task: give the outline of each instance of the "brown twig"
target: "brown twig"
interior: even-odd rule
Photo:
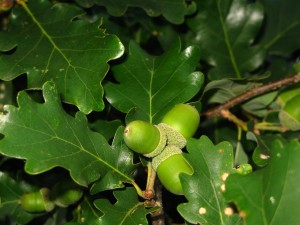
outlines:
[[[220,116],[222,112],[223,112],[241,103],[254,97],[270,91],[278,89],[284,86],[295,84],[300,82],[300,73],[299,73],[292,76],[287,77],[277,81],[273,82],[257,87],[251,89],[245,92],[240,95],[235,97],[220,105],[208,110],[203,112],[201,116],[211,117]]]
[[[156,178],[155,187],[156,198],[155,200],[157,205],[160,206],[160,209],[156,211],[151,214],[152,221],[152,225],[165,225],[165,215],[162,202],[162,186],[158,180]]]

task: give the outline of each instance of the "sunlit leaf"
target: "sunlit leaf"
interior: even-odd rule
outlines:
[[[234,173],[233,164],[233,149],[229,142],[222,142],[216,145],[211,142],[208,137],[202,136],[199,140],[193,139],[189,140],[187,147],[189,153],[184,155],[193,168],[194,172],[193,175],[182,174],[181,179],[185,196],[189,202],[178,205],[178,212],[184,217],[184,219],[193,224],[201,223],[202,224],[226,224],[230,225],[235,224],[242,224],[240,219],[237,214],[227,215],[225,210],[230,208],[223,196],[224,186],[225,188],[224,182],[229,174]]]
[[[192,46],[187,48],[181,52],[179,43],[177,42],[174,47],[167,52],[160,56],[153,56],[148,54],[144,51],[136,44],[132,42],[129,48],[130,53],[126,62],[113,67],[113,73],[118,83],[107,83],[105,87],[107,99],[114,107],[121,111],[126,113],[135,108],[135,118],[137,118],[152,122],[158,122],[161,118],[170,108],[179,103],[185,102],[189,100],[199,91],[204,80],[203,74],[199,72],[194,72],[199,59],[199,48]]]
[[[230,175],[226,182],[226,192],[225,192],[227,199],[236,203],[240,214],[244,219],[246,225],[269,224],[297,224],[300,218],[299,211],[299,202],[300,194],[299,190],[300,174],[300,166],[299,162],[300,156],[300,145],[298,141],[293,141],[288,144],[284,144],[278,140],[274,140],[272,148],[270,162],[266,167],[256,172],[251,173],[247,175]]]
[[[7,32],[0,32],[0,78],[4,80],[11,80],[20,75],[26,72],[28,79],[28,88],[41,88],[44,82],[51,80],[55,82],[64,101],[76,105],[79,109],[85,113],[89,113],[94,110],[99,112],[104,108],[104,104],[102,100],[103,89],[100,83],[106,74],[109,68],[107,61],[120,57],[123,54],[124,48],[119,39],[115,36],[106,34],[105,31],[99,28],[100,23],[89,23],[79,18],[84,13],[80,8],[69,4],[56,4],[52,5],[49,1],[43,0],[29,1],[27,6],[24,2],[24,7],[16,7],[11,14],[9,26]]]
[[[209,63],[213,67],[209,74],[211,79],[228,78],[241,78],[257,68],[261,65],[265,56],[265,50],[260,46],[253,43],[258,32],[261,27],[263,19],[263,7],[258,1],[249,3],[247,1],[233,0],[225,0],[205,1],[197,0],[198,12],[194,17],[187,20],[188,25],[192,32],[188,40],[190,42],[198,44],[203,52],[203,59]]]
[[[59,95],[53,83],[48,81],[43,87],[44,103],[38,103],[33,101],[26,92],[19,93],[18,100],[19,109],[13,106],[4,107],[7,113],[0,116],[0,132],[5,136],[0,142],[0,152],[5,155],[26,160],[25,169],[29,174],[38,174],[56,167],[62,167],[70,171],[72,178],[79,184],[86,186],[90,183],[99,179],[100,177],[106,181],[111,180],[117,181],[118,187],[122,187],[122,182],[132,182],[132,174],[135,167],[132,161],[132,153],[126,146],[123,141],[123,128],[118,129],[111,147],[105,138],[97,132],[93,132],[89,129],[85,115],[79,111],[75,118],[67,114],[63,109],[60,103]],[[111,186],[107,182],[105,186]],[[110,180],[105,176],[112,177]]]
[[[131,225],[135,224],[140,225],[149,225],[147,220],[146,215],[157,209],[158,208],[145,208],[144,203],[139,201],[136,192],[133,188],[127,188],[126,190],[114,191],[114,195],[117,201],[112,205],[109,200],[105,199],[99,199],[94,202],[95,206],[105,214],[99,218],[99,224],[104,225],[118,224],[121,225]]]

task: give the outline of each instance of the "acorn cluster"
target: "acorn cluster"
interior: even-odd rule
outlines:
[[[49,212],[53,210],[55,206],[63,207],[67,207],[75,203],[80,200],[83,195],[83,189],[71,180],[65,180],[67,181],[62,181],[55,184],[51,189],[44,187],[39,190],[34,192],[30,192],[23,194],[20,200],[20,204],[23,209],[27,212],[32,213],[38,213]]]
[[[195,107],[187,104],[178,104],[171,109],[163,118],[159,124],[153,125],[145,121],[137,120],[130,122],[126,127],[124,131],[124,140],[127,146],[134,151],[147,157],[152,159],[152,166],[163,186],[172,193],[179,195],[183,194],[182,186],[180,181],[179,174],[184,173],[191,174],[193,173],[193,169],[182,154],[182,150],[186,145],[187,139],[193,136],[198,128],[200,121],[200,116]]]

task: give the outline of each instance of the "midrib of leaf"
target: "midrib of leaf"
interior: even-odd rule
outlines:
[[[83,147],[79,139],[72,128],[68,122],[69,121],[65,121],[67,122],[69,127],[72,131],[72,132],[80,144],[80,146],[76,145],[71,142],[68,141],[61,138],[58,138],[62,141],[66,142],[68,144],[73,145],[81,150],[87,154],[88,154],[95,158],[106,166],[122,176],[128,180],[132,182],[133,182],[132,179],[117,169],[116,168],[105,161],[97,155],[95,155],[93,154]]]
[[[219,208],[215,209],[209,202],[209,206],[210,204],[212,208],[216,210],[216,212],[218,212],[220,219],[221,224],[223,225],[224,223],[221,207],[218,196],[217,191],[216,192],[217,187],[215,185],[214,181],[212,177],[212,172],[208,169],[209,173],[209,176],[205,176],[208,180],[212,188],[214,197],[215,197],[217,206]],[[206,161],[206,160],[203,160],[207,163],[205,163],[206,167],[209,168],[210,168],[208,164]],[[202,152],[201,157],[204,159],[205,159],[205,157]]]
[[[249,197],[249,193],[248,192],[245,188],[246,187],[239,185],[241,184],[238,184],[239,188],[241,191],[243,195],[249,203],[250,204],[254,207],[258,209],[258,211],[260,211],[262,215],[263,223],[263,225],[268,225],[268,223],[266,219],[265,210],[264,211],[263,207],[259,206],[253,199]],[[263,191],[262,188],[260,191],[260,195],[263,196]],[[263,205],[263,198],[261,198],[261,205]]]
[[[295,27],[300,24],[300,22],[295,22],[291,24],[284,29],[276,35],[275,35],[273,39],[271,39],[266,45],[265,43],[265,48],[268,49],[272,47],[272,45],[274,45],[281,37],[282,39],[282,35],[283,37],[286,32],[287,34],[287,32]]]
[[[67,58],[64,54],[56,44],[51,37],[39,22],[28,7],[24,0],[21,0],[17,2],[19,2],[22,6],[25,10],[30,16],[34,22],[39,28],[43,34],[49,41],[53,46],[62,56],[68,63],[71,67],[72,66]]]
[[[39,22],[37,19],[28,7],[25,1],[23,0],[19,0],[18,3],[22,5],[22,6],[38,27],[41,31],[43,35],[47,38],[52,45],[54,49],[58,51],[68,64],[69,66],[73,68],[77,75],[79,79],[82,83],[87,89],[90,92],[89,88],[87,88],[85,83],[84,82],[80,77],[75,68],[71,63],[66,56],[56,44],[51,37]],[[92,94],[90,95],[94,98],[94,95]],[[98,100],[94,99],[95,101],[96,102]],[[53,49],[52,54],[54,51]]]
[[[72,146],[89,155],[96,159],[103,164],[114,171],[118,174],[125,178],[129,181],[135,186],[136,185],[134,181],[132,179],[110,164],[108,163],[97,155],[93,154],[86,149],[82,145],[80,140],[75,133],[68,121],[69,120],[65,120],[65,122],[68,126],[79,143],[81,145],[77,145],[72,142],[69,141],[60,137],[56,134],[48,123],[44,119],[44,121],[48,126],[50,130],[52,130],[53,131],[55,135],[51,135],[48,133],[43,132],[35,129],[30,128],[26,126],[23,126],[16,124],[13,125],[17,126],[30,130],[43,134],[50,137],[50,141],[52,139],[56,139],[67,144]],[[38,115],[38,113],[35,113],[35,115]],[[7,123],[9,123],[8,120]]]
[[[284,183],[284,184],[280,194],[280,199],[276,201],[278,201],[278,202],[277,206],[273,215],[271,219],[268,223],[268,224],[272,224],[272,222],[275,217],[278,212],[279,214],[279,210],[278,210],[281,200],[282,202],[282,197],[285,189],[286,187],[286,179],[289,166],[290,159],[289,161],[289,158],[285,168],[281,168],[282,171],[285,171],[284,178],[283,177]],[[265,213],[265,209],[264,212],[264,216],[266,217]],[[265,192],[266,195],[269,192]],[[272,183],[269,183],[269,187],[271,184]],[[267,218],[264,219],[267,221]]]
[[[143,205],[144,204],[140,202],[136,204],[131,208],[130,208],[123,218],[120,222],[119,225],[124,225],[127,218],[129,218],[131,214],[132,215],[134,213],[139,206]]]
[[[229,52],[231,62],[237,77],[238,78],[240,79],[241,77],[240,71],[239,71],[234,54],[229,39],[228,34],[224,20],[224,19],[221,12],[220,0],[218,0],[217,5],[218,9],[219,17],[221,24],[225,40],[226,46],[228,50],[228,54]]]
[[[212,188],[213,188],[214,195],[216,199],[218,208],[217,212],[218,211],[221,222],[221,224],[224,224],[222,212],[220,205],[220,204],[216,190],[216,188],[212,180],[210,180]]]

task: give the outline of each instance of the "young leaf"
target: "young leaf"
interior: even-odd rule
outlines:
[[[237,214],[233,214],[233,210],[228,205],[223,195],[223,190],[227,176],[232,173],[234,173],[233,164],[233,149],[229,142],[222,142],[215,146],[206,136],[201,136],[200,139],[190,139],[187,144],[187,148],[189,153],[184,155],[195,171],[192,175],[182,174],[181,179],[185,196],[189,202],[178,205],[178,210],[185,220],[193,224],[226,224],[230,225],[235,224],[242,224]],[[232,215],[228,215],[227,210],[232,210]]]
[[[9,19],[9,27],[7,32],[0,32],[0,69],[1,79],[6,80],[11,80],[20,75],[26,73],[28,77],[28,84],[29,88],[41,88],[44,82],[50,80],[54,81],[64,101],[74,104],[84,113],[89,113],[94,110],[99,112],[104,108],[104,104],[102,100],[103,93],[103,89],[100,83],[106,74],[109,68],[107,61],[120,57],[123,54],[124,48],[119,39],[115,36],[106,34],[104,30],[99,29],[98,24],[94,23],[88,23],[78,17],[84,13],[79,8],[69,4],[51,4],[49,1],[40,0],[36,1],[29,1],[27,6],[24,2],[22,7],[17,7],[13,10]]]
[[[0,223],[9,217],[11,224],[26,224],[33,219],[36,215],[28,213],[22,209],[19,202],[22,195],[26,192],[32,191],[36,189],[35,187],[31,186],[23,181],[17,181],[4,172],[0,172]]]
[[[263,10],[262,6],[258,1],[249,3],[247,1],[233,0],[226,0],[204,1],[199,0],[197,4],[198,8],[198,12],[196,16],[189,19],[187,22],[192,33],[189,41],[196,43],[200,46],[203,51],[203,57],[213,68],[209,74],[211,79],[228,78],[241,78],[247,73],[255,69],[262,64],[265,54],[265,52],[262,47],[254,44],[255,37],[261,26],[263,18]]]
[[[142,1],[136,0],[125,0],[121,1],[115,0],[94,0],[95,3],[99,5],[105,6],[110,14],[114,16],[119,16],[123,15],[126,11],[128,7],[138,7],[143,9],[149,16],[156,17],[162,14],[166,19],[172,23],[176,24],[180,24],[184,22],[184,17],[187,12],[187,6],[184,0],[174,0],[170,2],[169,0],[159,0],[161,1],[153,0],[146,0]],[[75,0],[80,3],[83,2],[83,3],[87,0]]]
[[[187,48],[180,53],[180,44],[179,42],[167,52],[160,56],[153,56],[146,53],[136,44],[131,42],[129,49],[130,54],[127,61],[112,68],[115,77],[119,84],[111,83],[107,83],[104,87],[106,92],[106,96],[108,100],[114,107],[123,112],[129,112],[132,108],[136,107],[136,117],[151,122],[158,122],[167,111],[176,104],[188,101],[199,91],[203,82],[204,78],[203,74],[199,72],[194,72],[199,60],[199,48],[192,46]]]
[[[43,87],[43,92],[45,103],[36,103],[23,91],[19,93],[18,98],[19,109],[13,106],[6,106],[5,109],[8,112],[0,117],[0,131],[4,136],[0,142],[0,152],[10,157],[26,159],[25,170],[31,174],[38,174],[59,166],[69,170],[73,179],[81,185],[86,186],[92,182],[98,180],[101,175],[103,180],[107,176],[113,177],[110,179],[106,178],[105,180],[115,180],[120,188],[123,182],[132,182],[132,172],[135,167],[132,162],[132,153],[123,142],[123,128],[120,128],[116,133],[112,146],[110,146],[105,138],[97,132],[92,132],[88,127],[86,118],[84,114],[80,112],[77,113],[75,118],[66,113],[60,104],[59,94],[52,82],[47,82]]]
[[[148,222],[146,218],[146,215],[156,210],[156,207],[147,209],[144,205],[144,203],[139,201],[136,192],[133,188],[127,188],[126,190],[122,190],[114,191],[114,195],[117,201],[115,204],[111,204],[109,200],[105,199],[97,199],[94,203],[96,207],[105,214],[99,218],[99,225],[109,225],[113,224],[124,225],[131,225],[135,224],[142,225],[148,225]]]
[[[242,217],[244,216],[245,224],[249,225],[266,224],[298,224],[300,219],[299,210],[299,204],[300,194],[299,190],[300,174],[300,166],[299,162],[300,156],[300,143],[296,141],[292,141],[288,144],[284,144],[276,138],[273,144],[270,161],[268,165],[262,169],[247,175],[230,175],[226,182],[226,190],[225,195],[228,200],[236,203]]]

